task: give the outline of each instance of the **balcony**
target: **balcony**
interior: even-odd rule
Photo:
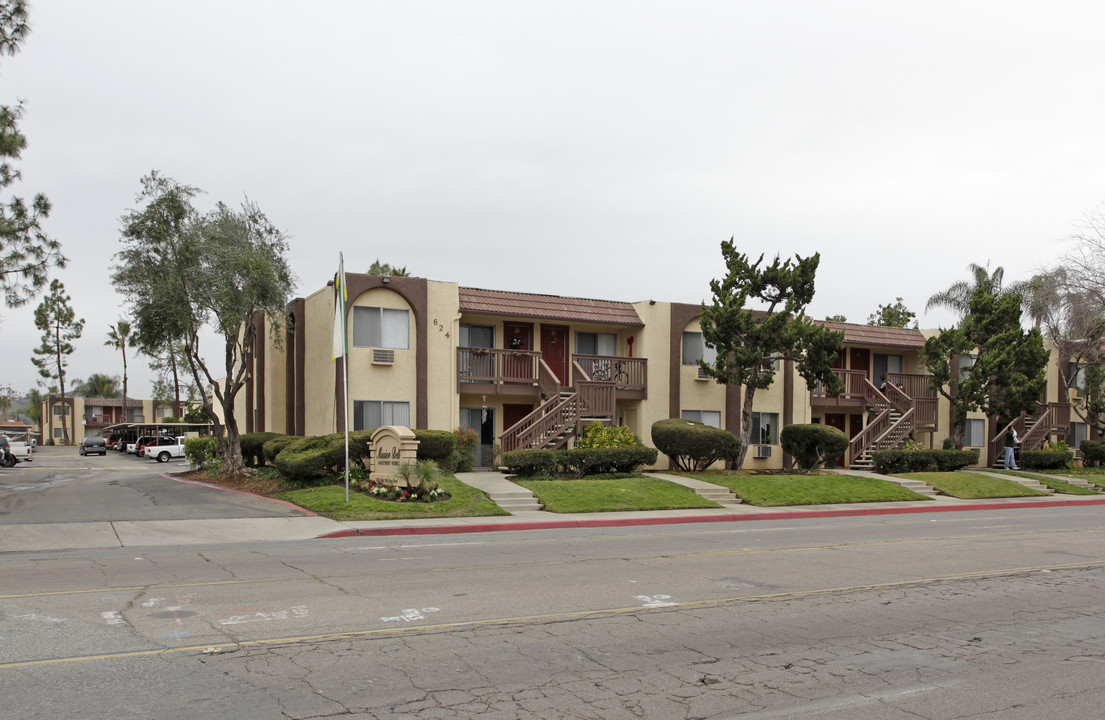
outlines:
[[[550,375],[546,366],[546,372],[542,373],[542,353],[537,351],[523,351],[487,348],[462,348],[457,349],[458,392],[473,394],[517,395],[539,397],[542,393],[541,381]],[[613,384],[617,399],[644,399],[647,395],[647,359],[640,358],[588,355],[572,355],[573,367],[578,367],[585,376],[578,379],[588,382]]]

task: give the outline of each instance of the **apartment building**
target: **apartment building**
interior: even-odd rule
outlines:
[[[590,421],[625,425],[648,443],[653,422],[677,416],[739,432],[742,396],[740,387],[721,385],[699,372],[698,359],[710,357],[699,327],[700,306],[651,300],[626,302],[479,289],[448,282],[349,273],[345,306],[349,356],[332,360],[335,294],[330,285],[288,305],[289,326],[278,348],[260,320],[246,387],[235,408],[245,430],[315,435],[391,424],[445,430],[467,425],[480,435],[479,465],[493,466],[495,453],[518,448],[563,446]],[[779,448],[779,430],[791,423],[822,423],[842,429],[853,441],[839,464],[867,468],[872,450],[899,446],[910,438],[937,449],[952,432],[949,405],[930,388],[919,354],[929,331],[828,322],[844,334],[845,349],[834,365],[845,390],[835,397],[807,384],[789,361],[777,361],[775,383],[754,395],[752,446],[745,462],[747,468],[780,469],[790,461]],[[1059,398],[1058,358],[1049,369],[1049,389],[1038,414],[1020,419],[1019,432],[1033,444],[1085,434],[1070,419],[1068,398]],[[1013,428],[976,413],[969,419],[964,447],[980,449],[983,464],[999,456],[1003,433]],[[342,413],[346,368],[348,362],[349,407]],[[969,357],[960,361],[969,372]]]

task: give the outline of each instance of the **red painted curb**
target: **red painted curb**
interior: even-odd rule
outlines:
[[[975,503],[967,505],[931,507],[879,507],[821,510],[796,510],[765,513],[644,518],[606,518],[563,520],[547,520],[511,523],[487,523],[472,525],[443,525],[419,527],[396,527],[350,528],[320,535],[318,539],[377,536],[460,534],[489,532],[576,528],[620,527],[658,525],[800,519],[808,518],[845,517],[991,510],[1072,507],[1087,505],[1105,505],[1105,498],[1081,500],[1026,501],[1014,503]]]
[[[214,489],[226,492],[233,493],[281,504],[294,509],[308,516],[317,517],[317,513],[308,510],[287,501],[263,496],[218,485],[182,478],[168,474],[162,473],[161,477],[183,483],[191,484]]]

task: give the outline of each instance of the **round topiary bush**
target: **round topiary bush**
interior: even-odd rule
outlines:
[[[303,481],[332,472],[339,467],[344,467],[345,447],[344,433],[304,438],[287,446],[276,455],[274,464],[285,477],[293,481]]]
[[[704,470],[717,461],[735,459],[740,455],[740,440],[731,433],[722,429],[708,426],[698,422],[675,418],[654,422],[651,431],[653,443],[657,449],[670,457],[679,469],[690,472]]]
[[[263,466],[265,462],[263,447],[265,443],[282,435],[272,432],[258,432],[256,433],[249,433],[240,435],[239,439],[243,460],[246,465],[257,467]]]
[[[289,445],[304,439],[304,436],[284,435],[279,435],[262,444],[264,462],[268,464],[275,464],[275,458],[283,449]]]
[[[847,449],[849,442],[847,435],[839,429],[823,424],[792,424],[784,427],[780,434],[780,443],[783,450],[793,456],[801,469],[809,471],[836,460]]]

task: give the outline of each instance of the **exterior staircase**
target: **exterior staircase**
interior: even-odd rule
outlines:
[[[865,379],[865,396],[867,409],[873,416],[863,430],[852,439],[848,450],[851,459],[850,469],[869,471],[874,471],[873,451],[900,448],[914,431],[915,406],[913,400],[902,390],[890,383],[886,385],[886,394]]]
[[[540,385],[544,399],[530,414],[508,429],[500,437],[500,446],[503,452],[525,449],[553,449],[565,447],[571,438],[579,434],[586,425],[595,422],[609,424],[613,422],[615,405],[615,380],[592,380],[578,363],[573,363],[573,387],[562,387],[542,359]]]

